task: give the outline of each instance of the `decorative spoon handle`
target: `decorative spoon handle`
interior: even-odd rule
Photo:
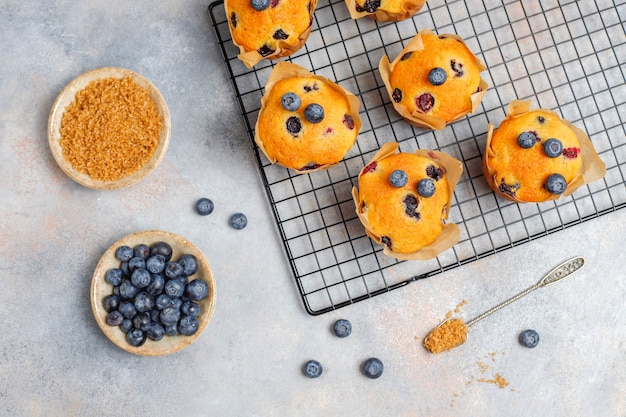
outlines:
[[[556,282],[572,274],[584,266],[584,258],[579,256],[566,261],[553,269],[542,278],[539,282],[511,298],[499,304],[471,320],[466,323],[466,326],[469,327],[486,317],[537,289]]]

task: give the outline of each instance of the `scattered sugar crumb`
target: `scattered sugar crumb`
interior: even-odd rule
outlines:
[[[496,385],[500,388],[503,389],[508,386],[510,385],[509,382],[498,373],[494,374],[494,379],[486,379],[482,378],[478,379],[479,382],[492,383]]]

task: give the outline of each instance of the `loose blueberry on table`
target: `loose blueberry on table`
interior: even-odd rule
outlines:
[[[333,331],[335,335],[341,338],[344,338],[350,335],[352,330],[351,322],[345,319],[339,319],[334,323],[333,327]]]
[[[309,361],[305,363],[303,367],[303,371],[306,376],[310,378],[315,378],[319,377],[322,373],[323,369],[321,364],[318,361],[314,360],[309,360]]]
[[[103,297],[102,304],[107,313],[106,321],[109,326],[119,326],[120,330],[125,333],[127,342],[132,346],[139,347],[149,339],[156,342],[167,336],[183,335],[188,337],[198,331],[201,306],[197,303],[208,296],[209,288],[207,282],[199,278],[189,280],[198,270],[197,258],[191,254],[182,254],[177,261],[172,261],[172,247],[165,242],[157,242],[150,246],[141,243],[132,248],[123,245],[116,249],[115,256],[120,262],[120,268],[112,268],[105,273],[105,281],[113,287],[112,293]]]
[[[382,362],[377,358],[369,358],[363,363],[362,370],[365,375],[369,378],[374,379],[378,378],[382,375],[384,366]]]
[[[520,333],[519,338],[519,343],[526,347],[531,348],[536,347],[539,342],[539,334],[535,330],[529,329]]]
[[[198,214],[204,216],[208,215],[212,213],[214,209],[214,204],[211,199],[205,198],[200,198],[196,203],[195,207]]]
[[[231,216],[230,221],[230,226],[239,231],[247,226],[247,217],[242,213],[236,213]]]

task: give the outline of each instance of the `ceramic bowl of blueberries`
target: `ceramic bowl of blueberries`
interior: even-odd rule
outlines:
[[[206,257],[194,244],[182,237],[166,231],[151,230],[134,233],[124,237],[109,247],[98,262],[93,275],[90,293],[92,310],[99,327],[114,344],[128,352],[143,356],[159,356],[174,353],[190,345],[202,334],[212,317],[216,299],[216,289],[214,276]]]

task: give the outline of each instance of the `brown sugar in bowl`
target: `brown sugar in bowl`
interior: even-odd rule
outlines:
[[[103,190],[117,189],[133,185],[145,178],[162,160],[168,147],[171,127],[170,116],[166,102],[156,87],[148,80],[139,74],[128,69],[113,67],[104,67],[84,73],[72,80],[59,94],[51,110],[48,122],[48,140],[51,151],[58,165],[71,179],[86,187]]]

